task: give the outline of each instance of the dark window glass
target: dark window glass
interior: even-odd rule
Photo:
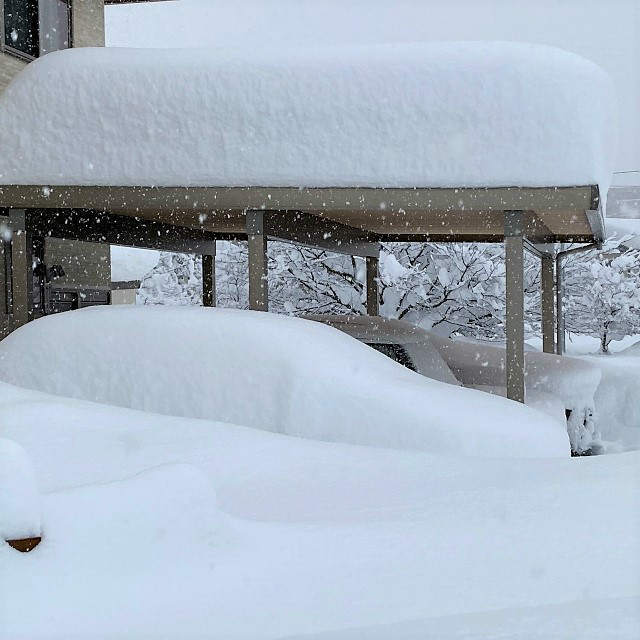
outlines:
[[[69,27],[69,8],[66,0],[40,0],[40,17],[39,21],[40,31],[40,56],[50,52],[67,48],[70,46]]]
[[[4,31],[5,45],[29,56],[37,57],[39,53],[39,23],[38,4],[37,0],[4,0]]]
[[[395,361],[413,371],[417,371],[407,352],[401,345],[397,344],[371,343],[368,345]]]

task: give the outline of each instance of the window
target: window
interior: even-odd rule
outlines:
[[[4,0],[4,47],[9,51],[28,58],[34,58],[56,50],[70,47],[70,24],[68,0],[13,0]]]
[[[50,52],[67,48],[70,46],[69,12],[69,6],[66,0],[40,0],[40,17],[39,21],[40,35],[39,39],[40,45],[40,56]]]
[[[400,364],[415,372],[416,368],[406,350],[399,344],[373,343],[367,343],[373,348]]]
[[[4,0],[4,42],[6,47],[30,57],[37,57],[39,53],[39,23],[38,4],[37,0]]]

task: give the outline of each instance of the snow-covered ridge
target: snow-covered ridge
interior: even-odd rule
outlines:
[[[0,157],[0,184],[266,186],[468,187],[481,186],[565,186],[598,184],[605,195],[611,174],[612,85],[607,75],[593,63],[559,49],[529,44],[464,42],[238,51],[209,50],[75,49],[50,54],[28,66],[0,98],[0,147],[12,150]]]

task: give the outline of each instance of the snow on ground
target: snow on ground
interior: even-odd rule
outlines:
[[[385,393],[392,397],[397,380],[409,387],[416,376],[345,335],[316,323],[255,313],[196,309],[83,309],[34,322],[1,343],[3,377],[10,371],[24,383],[42,387],[51,376],[62,379],[58,392],[94,392],[100,384],[84,384],[83,376],[110,387],[103,401],[146,396],[146,411],[86,401],[0,383],[0,437],[15,441],[31,458],[42,497],[42,543],[27,555],[0,544],[0,637],[14,640],[48,638],[283,638],[287,637],[352,638],[488,638],[637,638],[640,631],[640,452],[589,458],[485,459],[319,441],[201,418],[152,413],[148,405],[154,394],[172,394],[175,408],[184,406],[184,390],[195,386],[204,395],[239,375],[228,347],[216,360],[216,350],[243,337],[245,347],[268,334],[275,350],[294,351],[302,361],[314,355],[316,377],[335,376],[349,358],[386,376]],[[460,410],[459,387],[424,380],[422,388],[447,390],[452,415]],[[262,349],[250,364],[257,370],[275,353]],[[361,370],[333,380],[344,386],[365,373]],[[157,353],[171,353],[173,368],[159,365]],[[47,342],[50,360],[32,360]],[[309,351],[297,333],[320,346]],[[330,371],[319,352],[336,361]],[[214,375],[216,367],[226,372],[226,381]],[[471,404],[478,416],[488,408]],[[521,416],[535,414],[519,406]],[[433,401],[421,413],[434,411]]]
[[[282,638],[316,634],[329,638],[488,638],[596,638],[636,639],[640,631],[640,498],[640,456],[639,452],[579,459],[485,460],[321,442],[206,420],[167,416],[49,395],[0,383],[0,436],[17,441],[31,456],[43,496],[43,542],[30,554],[21,554],[0,543],[0,637],[14,640],[46,638]]]
[[[640,219],[610,218],[605,218],[605,227],[607,235],[617,238],[627,238],[623,245],[635,249],[640,249]]]
[[[0,144],[13,150],[0,159],[0,184],[82,185],[339,186],[385,187],[550,186],[598,184],[606,195],[612,169],[613,88],[607,75],[590,61],[558,49],[519,43],[416,43],[333,47],[263,48],[253,45],[236,49],[168,50],[100,48],[69,49],[42,57],[20,72],[0,98]]]
[[[91,308],[44,317],[18,329],[0,343],[0,379],[10,383],[56,394],[183,417],[206,418],[314,439],[477,456],[569,456],[569,443],[565,425],[542,413],[506,399],[432,380],[413,372],[336,329],[312,321],[257,312],[193,307],[120,306]]]
[[[160,252],[155,250],[143,249],[113,245],[110,246],[111,257],[111,282],[140,281],[157,265],[160,256]]]
[[[39,536],[41,531],[40,510],[40,500],[32,464],[23,448],[11,440],[0,438],[0,540],[15,540]]]

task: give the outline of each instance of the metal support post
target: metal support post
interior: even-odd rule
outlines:
[[[260,311],[268,311],[268,268],[267,245],[267,235],[265,231],[265,220],[266,212],[261,210],[247,210],[246,215],[246,226],[248,242],[249,274],[249,309]]]
[[[524,224],[522,211],[504,211],[504,234],[506,273],[506,372],[507,398],[524,403],[525,397],[524,327]]]
[[[378,285],[379,257],[366,257],[366,301],[367,315],[372,316],[379,316],[379,290]]]

